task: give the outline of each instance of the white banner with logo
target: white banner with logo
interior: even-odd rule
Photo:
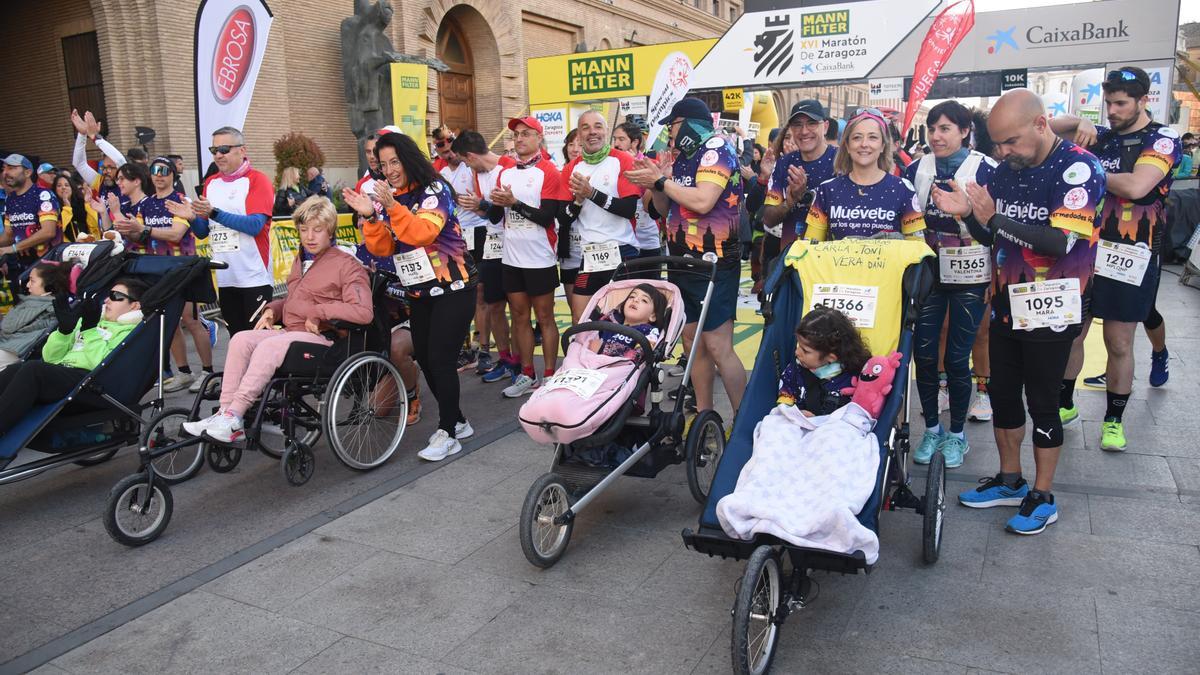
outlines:
[[[869,98],[872,101],[889,100],[903,100],[905,93],[903,89],[904,82],[904,78],[888,78],[886,79],[869,81]]]
[[[194,86],[199,167],[201,174],[213,159],[209,150],[213,131],[225,125],[242,129],[251,100],[259,69],[263,60],[273,16],[265,0],[202,0],[196,15],[194,50],[195,77]]]
[[[549,108],[535,107],[531,110],[532,116],[540,122],[543,128],[543,137],[547,151],[551,156],[552,161],[560,168],[566,163],[562,151],[569,129],[574,128],[574,123],[568,123],[568,110],[564,107],[553,107]]]
[[[649,128],[647,147],[660,150],[666,147],[665,127],[658,122],[668,114],[676,103],[684,98],[692,86],[693,66],[689,57],[680,50],[667,55],[659,67],[649,99],[649,103],[646,117]]]

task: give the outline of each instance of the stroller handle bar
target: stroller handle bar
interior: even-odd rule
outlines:
[[[703,259],[683,256],[649,256],[622,261],[614,273],[614,279],[629,278],[636,272],[649,270],[658,271],[665,265],[668,271],[694,275],[710,281],[715,280],[717,268],[716,262],[711,262]]]
[[[591,331],[609,331],[623,335],[633,340],[642,350],[643,357],[649,359],[653,352],[653,348],[646,336],[630,327],[612,322],[606,321],[588,321],[570,327],[563,333],[561,339],[563,352],[566,353],[571,338],[578,334]]]

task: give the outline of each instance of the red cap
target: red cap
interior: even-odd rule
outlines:
[[[510,131],[515,131],[515,129],[518,124],[522,124],[536,131],[540,134],[544,134],[543,128],[540,122],[532,116],[528,117],[510,119],[507,125]]]

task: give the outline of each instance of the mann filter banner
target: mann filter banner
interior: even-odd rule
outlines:
[[[243,128],[258,74],[264,56],[273,15],[264,0],[201,0],[196,17],[194,47],[194,90],[198,154],[201,173],[213,159],[208,151],[213,131],[224,126]]]
[[[417,141],[417,145],[428,158],[429,154],[428,144],[422,141],[426,136],[426,125],[428,94],[428,66],[423,64],[401,63],[392,63],[391,69],[393,113],[394,117],[393,123],[402,130],[404,134]]]
[[[660,66],[668,54],[680,52],[686,55],[692,64],[698,62],[718,40],[715,39],[697,40],[529,59],[527,63],[527,81],[530,106],[536,106],[650,96]]]

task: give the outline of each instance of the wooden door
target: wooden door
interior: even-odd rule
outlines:
[[[439,74],[439,105],[441,124],[455,130],[477,129],[473,80],[474,72],[472,55],[458,23],[452,17],[447,17],[439,30],[437,56],[449,66],[450,70]]]

